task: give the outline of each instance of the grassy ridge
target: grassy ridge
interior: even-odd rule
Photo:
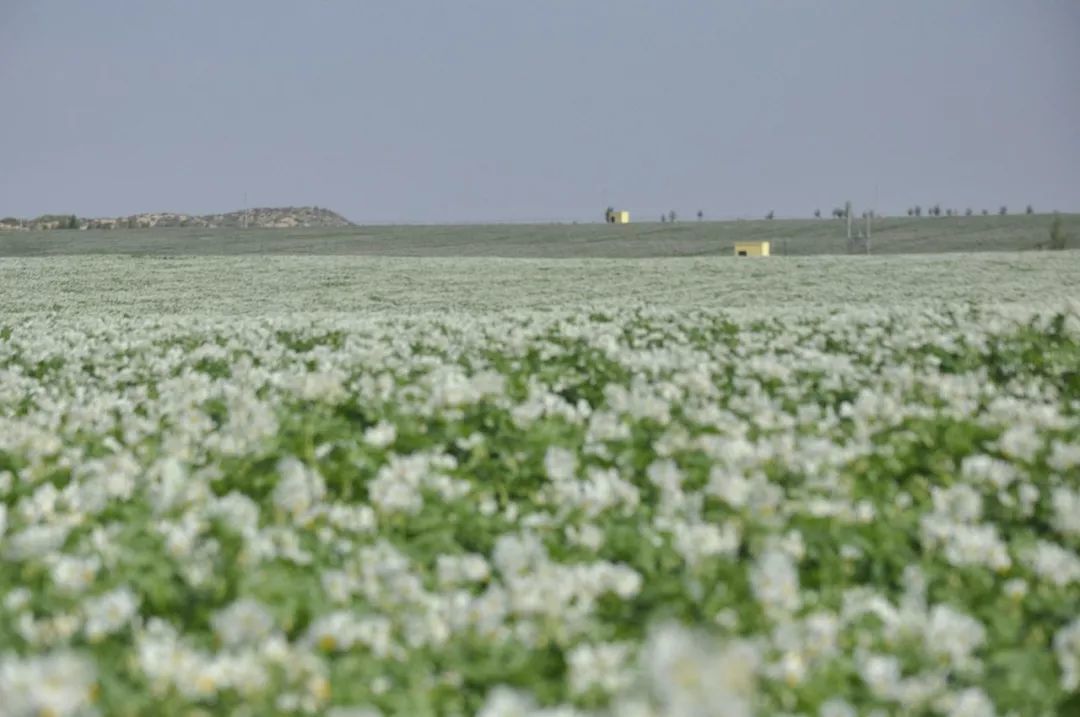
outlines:
[[[590,224],[438,226],[361,226],[344,229],[251,229],[166,229],[68,232],[55,231],[0,234],[0,256],[31,256],[95,254],[158,255],[242,255],[246,254],[412,256],[477,256],[553,258],[581,257],[642,258],[668,256],[730,255],[735,241],[771,240],[774,254],[807,255],[848,253],[842,220],[796,220],[659,223],[643,223],[620,226]],[[1034,250],[1049,240],[1050,215],[1017,215],[927,218],[888,218],[876,220],[873,230],[872,252],[876,254]],[[1068,248],[1080,248],[1080,214],[1061,215]]]

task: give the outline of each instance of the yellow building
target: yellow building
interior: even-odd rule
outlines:
[[[734,252],[736,256],[770,256],[770,244],[767,240],[761,242],[737,242],[734,247]]]
[[[630,224],[630,215],[628,211],[622,210],[616,210],[608,213],[608,222],[616,224]]]

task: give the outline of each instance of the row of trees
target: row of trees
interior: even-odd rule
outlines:
[[[660,219],[660,223],[673,223],[677,221],[678,215],[675,210],[671,210],[666,214],[661,214]],[[704,217],[704,213],[703,210],[698,210],[696,214],[698,222],[703,221]]]
[[[943,209],[937,204],[925,209],[926,216],[939,217],[943,215],[950,217],[962,215],[960,211],[955,209]],[[920,204],[907,209],[907,217],[922,217],[924,212]],[[834,208],[831,213],[833,218],[840,219],[847,219],[847,212],[845,208]],[[1008,209],[1006,205],[1002,205],[998,211],[999,215],[1004,216],[1008,214]],[[1030,215],[1035,214],[1033,206],[1029,204],[1025,209],[1025,214]],[[964,216],[974,216],[974,209],[968,208],[963,212]],[[814,213],[814,218],[822,218],[821,210],[817,209]],[[988,216],[989,212],[986,208],[980,211],[983,216]],[[771,211],[765,218],[769,220],[774,216]],[[865,211],[862,216],[867,217]]]
[[[925,209],[925,215],[929,217],[939,217],[943,215],[948,217],[961,216],[961,212],[952,208],[943,210],[938,203]],[[660,216],[660,223],[675,223],[678,219],[678,214],[674,209]],[[836,207],[831,212],[831,217],[835,219],[846,219],[849,211],[843,207]],[[923,217],[924,211],[920,204],[907,209],[907,217]],[[1008,214],[1007,206],[1003,205],[998,210],[998,215],[1004,216]],[[1034,215],[1034,208],[1030,204],[1025,207],[1025,214]],[[963,216],[974,216],[975,212],[970,207],[963,212]],[[611,214],[614,210],[609,207],[605,214],[605,221],[610,221]],[[765,220],[772,220],[776,216],[772,210],[765,215]],[[871,211],[860,214],[863,218],[876,216],[875,212]],[[813,216],[819,220],[822,216],[821,209],[815,209]],[[698,221],[702,221],[704,217],[704,211],[698,210],[696,215]],[[986,209],[981,209],[981,215],[988,216],[990,212]]]
[[[926,209],[926,216],[940,217],[943,212],[940,205],[934,205]],[[920,217],[923,213],[922,207],[917,205],[906,210],[909,217]],[[943,211],[946,216],[960,216],[960,211],[953,209],[947,209]],[[998,210],[998,215],[1003,216],[1008,215],[1008,209],[1006,205],[1002,205]],[[1034,209],[1032,205],[1028,205],[1025,209],[1025,214],[1030,215],[1034,215]],[[972,208],[967,208],[964,212],[964,216],[973,216],[974,212]],[[983,209],[980,213],[984,216],[990,215],[988,209]]]

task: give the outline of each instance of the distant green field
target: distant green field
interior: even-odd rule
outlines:
[[[0,256],[30,256],[98,254],[149,255],[349,255],[459,257],[475,256],[553,258],[581,257],[632,258],[721,255],[731,254],[734,242],[770,240],[775,255],[848,254],[844,223],[838,220],[798,220],[701,222],[689,221],[673,224],[643,223],[618,226],[596,224],[416,226],[359,226],[346,229],[270,230],[163,229],[103,231],[55,231],[0,234]],[[884,218],[874,222],[871,251],[876,254],[1035,250],[1048,241],[1051,215],[1017,215],[931,218]],[[1080,248],[1080,214],[1061,215],[1069,248]]]

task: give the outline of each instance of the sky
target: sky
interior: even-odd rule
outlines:
[[[94,0],[0,0],[0,215],[28,217],[51,212],[93,217],[156,211],[212,213],[252,206],[313,205],[328,207],[359,223],[599,221],[609,204],[651,221],[670,209],[687,218],[701,209],[708,218],[808,216],[852,201],[855,208],[894,214],[916,204],[952,208],[1080,211],[1080,3],[1075,0],[693,0]]]

